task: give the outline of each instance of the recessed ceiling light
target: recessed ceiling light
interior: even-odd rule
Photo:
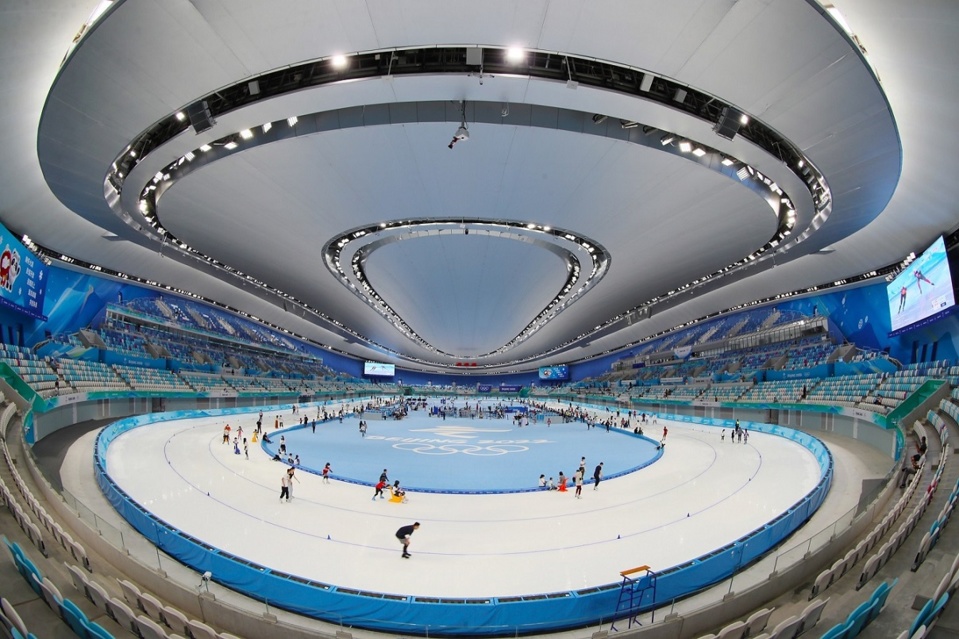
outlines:
[[[251,130],[249,129],[244,129],[239,132],[240,137],[243,139],[247,140],[252,138],[253,134]]]
[[[345,68],[347,65],[347,60],[346,56],[342,55],[336,55],[331,58],[331,62],[333,67],[339,69]]]

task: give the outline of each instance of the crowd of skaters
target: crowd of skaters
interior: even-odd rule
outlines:
[[[738,419],[735,422],[734,429],[731,430],[730,435],[730,439],[731,443],[748,443],[749,433],[748,429],[742,428]],[[721,441],[725,441],[726,430],[722,428],[721,435]]]
[[[574,487],[574,497],[578,499],[582,499],[582,488],[585,482],[585,475],[587,471],[586,457],[582,457],[577,468],[571,479],[567,477],[563,471],[559,471],[558,475],[559,479],[557,483],[553,477],[546,478],[545,474],[540,475],[538,481],[538,485],[541,490],[545,490],[561,492],[569,492],[568,485],[571,481]],[[603,469],[604,463],[601,462],[594,468],[592,477],[593,483],[593,491],[598,490],[600,484],[603,478]]]

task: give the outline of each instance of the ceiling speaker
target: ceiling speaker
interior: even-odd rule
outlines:
[[[212,128],[216,123],[211,114],[207,100],[202,100],[187,106],[187,115],[195,133],[199,134]]]
[[[724,107],[718,120],[713,129],[719,136],[731,141],[738,132],[741,126],[742,113],[730,107]]]

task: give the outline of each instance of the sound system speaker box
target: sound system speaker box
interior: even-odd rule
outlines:
[[[726,106],[722,112],[719,119],[713,129],[719,136],[729,140],[732,140],[739,130],[741,125],[740,119],[742,114]]]
[[[187,106],[187,115],[192,126],[197,134],[201,133],[212,128],[216,124],[215,120],[211,114],[207,101],[202,100]]]

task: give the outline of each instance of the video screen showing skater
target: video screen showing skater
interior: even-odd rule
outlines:
[[[953,287],[944,241],[941,236],[923,253],[905,268],[887,287],[887,294],[893,334],[932,316],[939,314],[954,306],[955,302]]]
[[[364,375],[369,376],[394,377],[395,373],[395,365],[370,361],[366,361],[364,364]]]

